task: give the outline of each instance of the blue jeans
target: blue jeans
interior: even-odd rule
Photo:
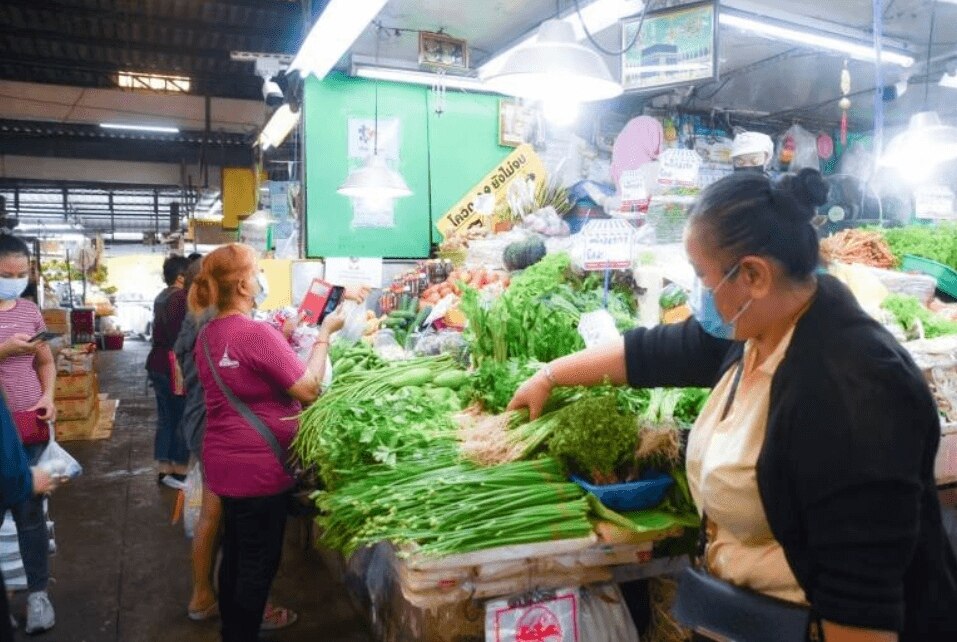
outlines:
[[[27,579],[29,592],[46,591],[49,579],[49,535],[43,508],[43,496],[33,495],[28,499],[10,509],[17,528],[20,553]],[[45,444],[24,446],[31,466],[35,465],[45,448]],[[0,514],[0,524],[4,515]]]
[[[182,434],[181,424],[186,398],[182,396],[177,396],[172,393],[170,377],[161,373],[150,371],[149,376],[155,391],[157,403],[158,417],[157,428],[154,445],[154,457],[157,462],[185,465],[189,462],[189,452]]]

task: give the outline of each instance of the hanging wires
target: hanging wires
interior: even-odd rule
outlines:
[[[574,0],[575,9],[587,37],[593,46],[601,52],[609,56],[615,57],[623,55],[635,47],[638,41],[645,18],[654,0],[645,0],[642,9],[635,34],[630,43],[624,48],[618,51],[614,51],[607,49],[601,45],[590,31],[583,18],[580,4],[580,0]]]

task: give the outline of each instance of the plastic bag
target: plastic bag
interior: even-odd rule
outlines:
[[[51,431],[51,439],[37,462],[37,467],[45,471],[58,482],[62,482],[74,479],[83,473],[82,466],[62,447],[53,439],[53,431]]]
[[[203,482],[201,468],[197,461],[190,469],[185,479],[183,520],[186,537],[191,539],[194,535],[196,525],[199,519],[202,504],[203,490]]]
[[[586,349],[614,342],[620,339],[620,334],[617,329],[614,319],[607,310],[603,309],[581,315],[578,331],[585,343]]]

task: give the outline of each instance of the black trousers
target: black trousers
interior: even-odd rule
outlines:
[[[13,642],[14,636],[10,621],[10,616],[7,592],[4,585],[2,574],[0,574],[0,642]]]
[[[271,584],[278,570],[280,561],[287,515],[288,493],[279,495],[249,498],[236,498],[222,497],[224,529],[222,545],[222,559],[219,575],[219,602],[222,625],[222,642],[256,642]]]

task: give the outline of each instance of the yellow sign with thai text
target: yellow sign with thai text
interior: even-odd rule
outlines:
[[[506,200],[510,186],[520,179],[524,183],[523,187],[535,194],[545,179],[545,166],[530,144],[522,144],[497,167],[484,178],[438,220],[436,224],[443,236],[447,238],[459,231],[484,227],[486,223],[481,211],[476,207],[476,201],[487,195],[493,196],[496,210]]]

